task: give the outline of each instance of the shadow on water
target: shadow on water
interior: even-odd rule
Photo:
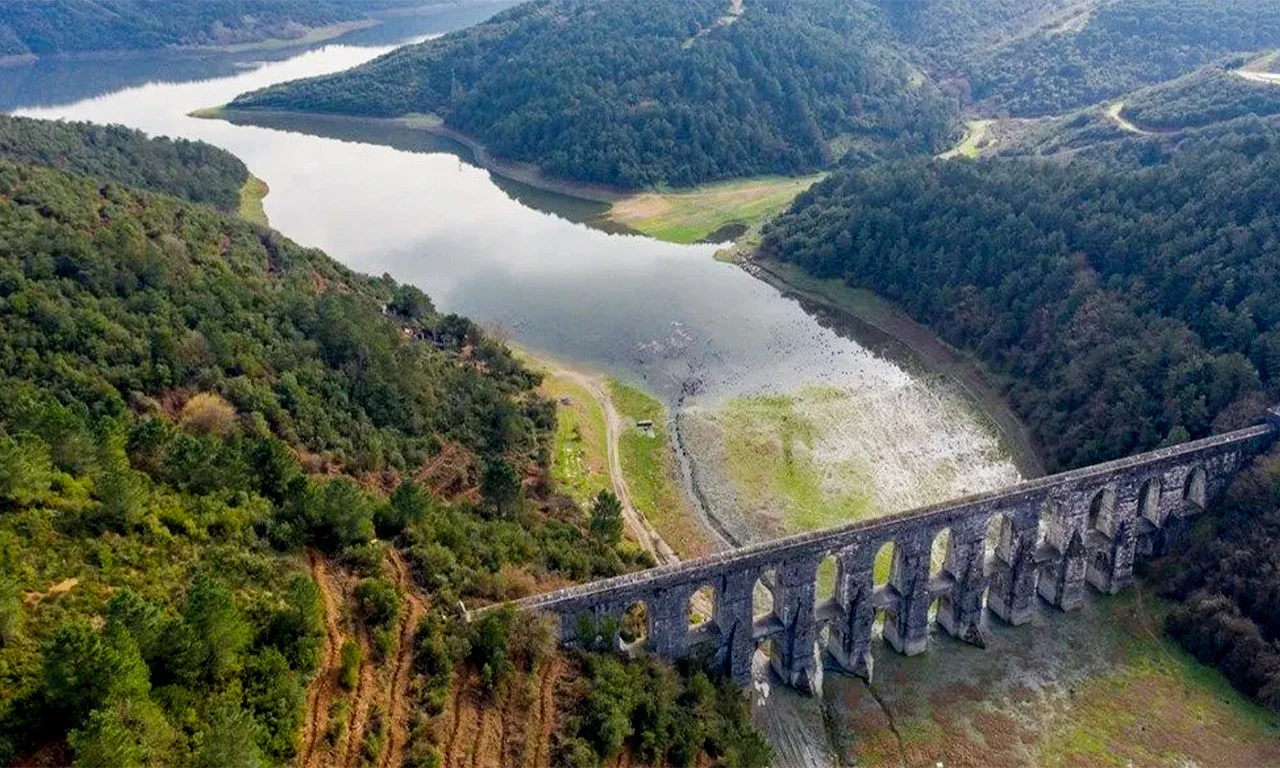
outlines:
[[[284,61],[307,51],[335,44],[363,47],[380,47],[427,35],[441,34],[471,26],[514,4],[516,0],[484,0],[477,2],[384,19],[377,26],[353,31],[338,37],[314,44],[268,50],[231,52],[212,50],[170,50],[114,52],[83,55],[43,57],[31,63],[0,68],[0,111],[8,112],[19,107],[42,107],[69,104],[150,83],[182,83],[230,76],[265,63]]]
[[[340,116],[302,114],[234,112],[225,118],[232,124],[257,127],[359,144],[384,146],[400,151],[427,154],[449,154],[470,165],[475,165],[471,149],[461,143],[426,130],[388,121],[383,122]],[[632,229],[606,218],[610,204],[584,199],[537,187],[490,172],[491,182],[513,201],[529,208],[556,216],[571,223],[580,224],[611,234],[636,234]]]

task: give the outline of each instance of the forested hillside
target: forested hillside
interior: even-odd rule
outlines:
[[[118,126],[56,122],[0,115],[0,157],[16,162],[44,165],[212,205],[228,213],[238,210],[240,190],[250,176],[244,163],[230,153],[206,143],[161,137],[151,138],[140,132]]]
[[[1174,79],[1233,53],[1261,51],[1280,45],[1280,7],[1269,0],[1037,0],[1024,3],[1011,0],[876,0],[902,42],[918,51],[932,76],[982,112],[995,115],[1006,112],[1018,117],[1058,114],[1113,98],[1147,85]]]
[[[681,749],[714,763],[762,764],[769,755],[736,693],[692,672],[684,677],[656,663],[616,664],[588,654],[560,660],[541,625],[502,613],[465,625],[456,607],[519,597],[538,587],[615,574],[653,562],[621,539],[616,500],[586,513],[553,489],[547,453],[555,431],[555,407],[533,394],[538,379],[465,318],[439,314],[418,289],[356,274],[278,234],[206,207],[66,171],[2,159],[0,180],[0,763],[32,755],[48,764],[165,766],[319,764],[438,764],[443,717],[460,718],[463,699],[494,708],[523,696],[534,676],[572,668],[580,676],[663,681],[641,693],[577,688],[560,700],[583,720],[563,719],[556,758],[596,763],[648,738],[658,759],[676,744],[670,719],[649,722],[645,712],[681,713]],[[193,144],[195,155],[111,129],[97,156],[91,127],[6,123],[17,156],[58,158],[71,167],[156,181],[160,189],[210,149]],[[576,734],[574,723],[619,724],[624,728]],[[550,729],[555,712],[544,707],[536,727]]]
[[[686,185],[730,177],[772,173],[797,174],[825,166],[839,152],[851,150],[870,156],[928,152],[938,149],[951,134],[952,108],[892,45],[875,8],[858,0],[814,0],[802,3],[773,0],[748,1],[740,14],[728,0],[536,0],[497,15],[486,24],[394,52],[348,72],[273,87],[236,98],[232,109],[276,109],[387,117],[430,112],[442,117],[446,126],[478,138],[499,156],[531,162],[557,177],[625,186]]]
[[[1193,437],[1255,417],[1259,405],[1280,395],[1280,317],[1278,227],[1270,201],[1280,199],[1280,133],[1265,124],[1247,123],[1183,142],[1171,155],[1159,141],[1132,141],[1116,162],[1047,162],[1027,159],[897,163],[836,175],[799,198],[793,209],[767,228],[762,252],[890,298],[1007,378],[1010,400],[1037,436],[1052,468],[1078,466]]]
[[[1152,573],[1165,595],[1180,602],[1168,620],[1168,631],[1202,662],[1218,667],[1238,689],[1274,710],[1280,710],[1280,550],[1275,546],[1280,537],[1280,453],[1273,451],[1236,478],[1223,500],[1197,522],[1190,536],[1169,556],[1157,563]]]
[[[1230,53],[1257,51],[1280,46],[1280,6],[1270,0],[1101,0],[1096,7],[1060,27],[1017,38],[993,50],[976,53],[963,67],[970,98],[991,110],[1005,109],[1017,117],[1060,113],[1111,98],[1145,85],[1176,78]]]
[[[193,45],[214,46],[257,42],[267,39],[293,39],[302,37],[309,29],[367,18],[370,12],[432,3],[436,0],[162,0],[15,0],[0,4],[0,56],[40,55],[100,51],[141,50]]]
[[[1249,115],[1264,117],[1280,114],[1280,83],[1261,82],[1247,79],[1235,72],[1219,67],[1210,67],[1183,78],[1150,88],[1126,98],[1123,115],[1145,129],[1167,131],[1223,122]]]

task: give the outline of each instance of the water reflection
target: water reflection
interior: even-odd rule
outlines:
[[[476,24],[519,0],[485,0],[461,7],[450,7],[413,15],[387,18],[375,27],[353,31],[326,43],[255,52],[179,51],[125,52],[74,57],[46,57],[29,64],[0,68],[0,112],[24,107],[67,104],[151,82],[178,83],[232,76],[245,69],[296,57],[300,52],[335,43],[358,47],[382,47],[394,45],[407,39],[443,33]]]
[[[641,383],[676,407],[709,413],[731,399],[749,394],[794,392],[820,384],[841,389],[857,417],[830,423],[820,470],[836,472],[854,459],[877,468],[869,481],[891,489],[942,476],[948,480],[927,486],[930,501],[1002,484],[1018,477],[986,423],[929,379],[870,351],[844,328],[826,327],[795,302],[737,267],[712,260],[716,245],[680,246],[583,225],[598,218],[601,207],[497,179],[469,162],[460,147],[424,132],[390,125],[310,118],[263,118],[250,125],[187,117],[192,110],[226,103],[239,93],[278,82],[345,69],[377,56],[388,48],[330,45],[220,78],[190,82],[151,82],[59,107],[24,106],[23,115],[123,123],[154,134],[206,140],[236,153],[272,188],[264,207],[273,225],[302,244],[319,247],[352,268],[420,285],[443,309],[467,314],[530,348]],[[868,422],[877,426],[847,440],[833,439]],[[709,462],[715,446],[692,461]],[[169,65],[156,61],[158,81]],[[718,474],[708,464],[702,477]]]

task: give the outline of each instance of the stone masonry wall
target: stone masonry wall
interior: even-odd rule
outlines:
[[[766,643],[773,668],[787,684],[812,692],[821,685],[821,654],[825,649],[845,670],[870,678],[872,629],[878,612],[884,616],[883,638],[895,650],[910,655],[926,651],[932,603],[938,601],[937,621],[942,630],[963,641],[981,645],[986,611],[1015,626],[1030,620],[1037,598],[1066,611],[1081,606],[1087,585],[1111,594],[1131,584],[1135,558],[1161,553],[1169,536],[1220,492],[1252,456],[1270,447],[1280,429],[1280,411],[1272,411],[1260,426],[1135,456],[889,517],[813,532],[528,598],[517,607],[558,617],[563,644],[609,645],[630,652],[647,652],[672,660],[699,653],[743,685],[750,681],[752,657]],[[645,635],[631,644],[623,643],[618,628],[620,616],[637,604],[644,606]],[[709,621],[690,627],[690,598],[702,587],[711,587],[715,608]],[[833,599],[815,600],[818,569],[828,556],[838,565]],[[874,560],[882,545],[893,543],[893,566],[887,584],[874,584]],[[932,543],[944,530],[948,533],[941,567],[931,566]],[[756,590],[772,594],[772,610],[756,616]]]

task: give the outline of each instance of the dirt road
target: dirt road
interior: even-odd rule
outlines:
[[[605,416],[607,456],[611,485],[622,506],[625,524],[633,539],[653,555],[661,565],[679,562],[679,558],[656,530],[635,508],[621,464],[619,442],[625,426],[611,399],[603,382],[598,378],[565,368],[548,365],[555,376],[571,380],[588,391],[601,407]]]

